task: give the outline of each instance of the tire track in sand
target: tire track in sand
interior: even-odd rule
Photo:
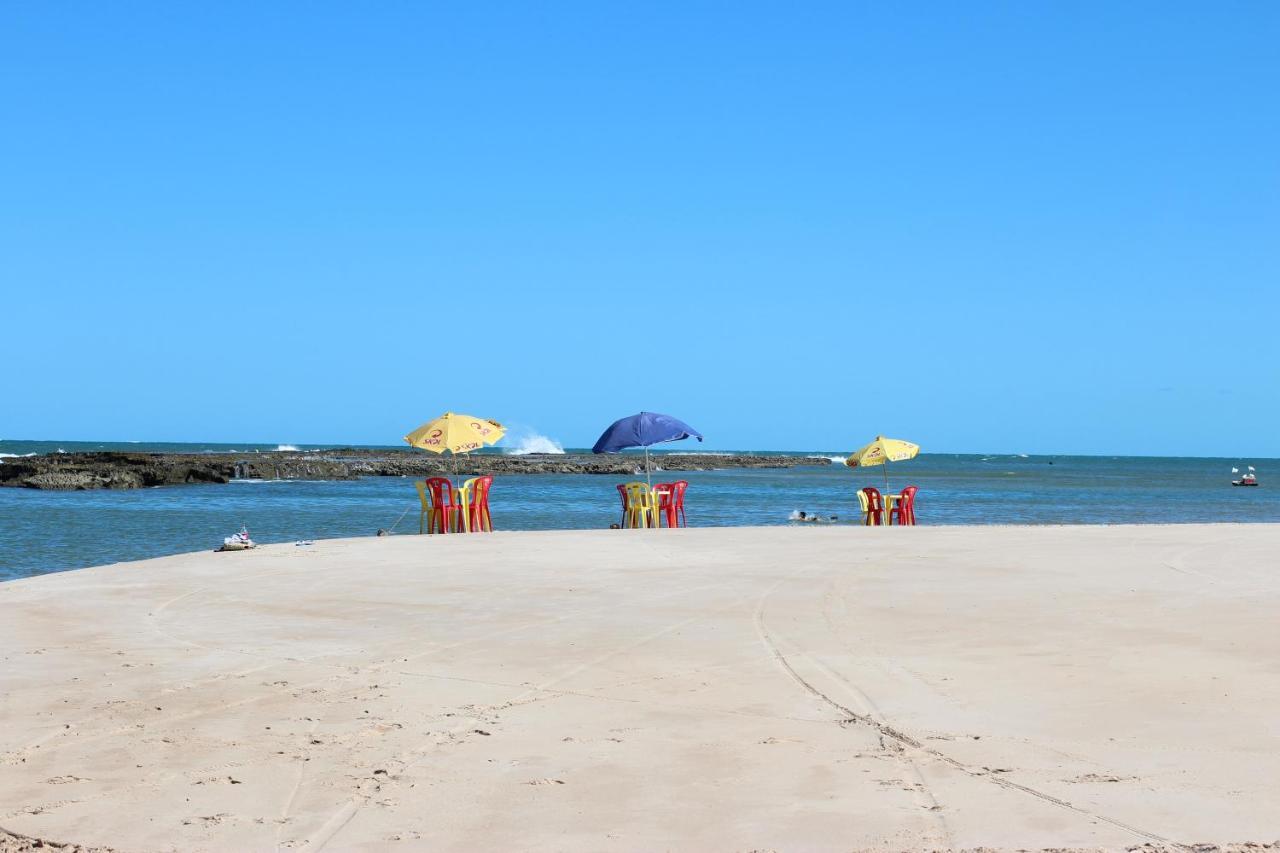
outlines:
[[[824,703],[840,712],[843,718],[835,721],[838,725],[846,725],[851,721],[874,721],[879,733],[881,747],[892,756],[904,762],[917,783],[914,793],[920,795],[922,806],[934,819],[940,839],[931,839],[931,843],[939,843],[946,848],[955,847],[954,839],[938,801],[930,788],[923,774],[898,738],[886,738],[887,725],[874,719],[880,715],[873,701],[858,687],[846,679],[840,679],[862,707],[862,712],[853,711],[820,691],[796,672],[765,625],[764,612],[769,598],[788,580],[793,578],[789,577],[776,581],[760,598],[753,614],[753,625],[759,638],[774,661],[801,687]],[[807,661],[822,669],[830,677],[831,671],[808,654],[802,652]]]
[[[973,768],[932,747],[927,746],[904,732],[867,714],[858,712],[832,698],[798,673],[766,627],[764,612],[769,598],[783,583],[793,578],[782,578],[760,597],[754,616],[757,633],[781,669],[804,690],[846,716],[839,724],[857,723],[877,730],[881,736],[902,747],[904,759],[906,751],[916,751],[937,760],[970,777],[982,780],[1006,789],[1022,793],[1087,818],[1102,822],[1145,839],[1186,851],[1195,850],[1192,846],[1181,843],[1111,817],[1088,810],[1044,792],[1000,777],[982,769]],[[803,656],[830,677],[830,670],[802,651],[797,653]]]

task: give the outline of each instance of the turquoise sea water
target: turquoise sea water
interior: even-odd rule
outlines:
[[[263,543],[374,534],[380,527],[415,534],[418,527],[417,497],[410,479],[371,478],[358,481],[253,481],[121,491],[55,492],[0,487],[0,580],[215,547],[243,523]],[[925,454],[890,468],[891,486],[919,485],[918,514],[920,524],[1026,524],[1244,522],[1280,521],[1280,481],[1271,489],[1268,472],[1280,470],[1280,460]],[[856,489],[870,484],[882,487],[881,469],[856,471],[837,465],[778,470],[728,470],[679,474],[691,484],[686,500],[690,526],[784,525],[795,509],[837,516],[846,524],[856,517]],[[521,475],[496,478],[491,498],[495,529],[603,528],[618,520],[617,477],[593,475]],[[275,450],[277,445],[159,444],[0,441],[0,454],[111,449],[182,452]],[[1230,487],[1232,466],[1256,465],[1262,486],[1252,489]],[[665,469],[676,470],[681,450],[656,455]]]

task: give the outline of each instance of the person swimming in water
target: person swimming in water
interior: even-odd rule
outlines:
[[[838,516],[833,515],[825,518],[815,514],[802,511],[794,511],[788,520],[809,523],[832,523],[838,521]]]

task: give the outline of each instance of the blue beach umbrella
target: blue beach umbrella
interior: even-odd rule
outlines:
[[[703,436],[687,424],[671,416],[657,413],[643,412],[620,419],[607,428],[592,448],[592,452],[598,454],[617,453],[624,449],[635,447],[645,447],[646,481],[650,481],[650,466],[648,449],[651,445],[681,440],[692,437],[702,442]]]

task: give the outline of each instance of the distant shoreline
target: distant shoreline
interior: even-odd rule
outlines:
[[[128,489],[199,483],[228,483],[234,480],[351,480],[373,476],[572,474],[633,475],[644,466],[635,454],[599,455],[573,453],[555,454],[493,454],[441,456],[395,450],[345,449],[220,453],[157,453],[108,451],[77,453],[58,453],[6,458],[0,466],[0,487],[71,491],[106,489]],[[654,471],[703,471],[723,469],[783,468],[832,465],[831,457],[816,455],[775,455],[684,452],[667,452],[654,459]]]

